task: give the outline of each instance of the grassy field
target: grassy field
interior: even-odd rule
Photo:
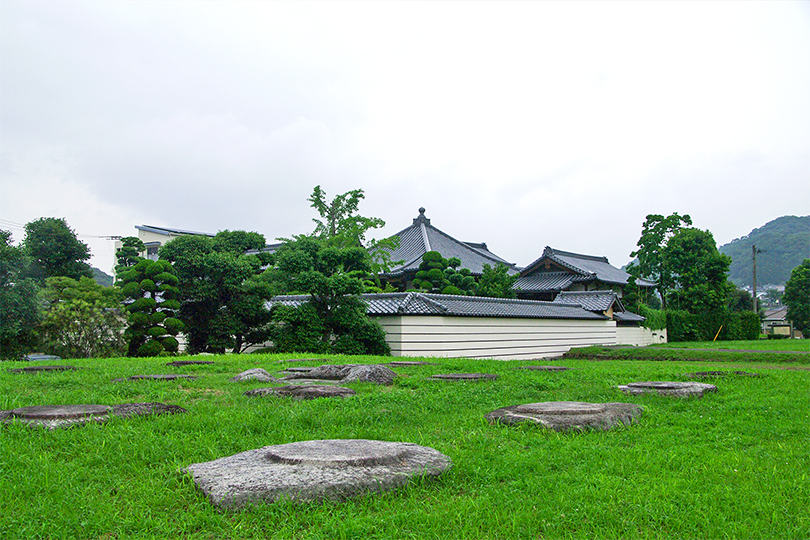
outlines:
[[[662,348],[667,349],[676,348],[728,350],[761,351],[786,351],[810,353],[810,339],[783,339],[779,340],[730,341],[698,342],[680,342],[655,345],[654,348]]]
[[[64,538],[91,539],[167,538],[222,539],[264,538],[361,539],[390,538],[810,538],[810,372],[803,363],[668,361],[559,360],[554,363],[575,368],[564,372],[544,372],[516,369],[527,363],[447,359],[432,360],[441,365],[393,368],[400,376],[392,387],[348,383],[358,394],[344,400],[290,401],[284,398],[247,398],[242,392],[268,383],[231,383],[227,379],[248,368],[262,367],[272,372],[293,365],[318,365],[325,362],[286,363],[287,356],[238,355],[214,357],[214,366],[165,367],[165,359],[74,360],[68,363],[85,369],[73,372],[16,374],[7,369],[31,364],[0,362],[0,410],[35,405],[158,401],[188,408],[189,414],[114,420],[104,424],[52,431],[16,424],[0,426],[0,539]],[[183,467],[267,445],[326,438],[360,438],[412,442],[434,448],[451,457],[455,466],[439,479],[414,483],[401,490],[342,502],[262,505],[238,512],[217,511],[182,471]],[[640,423],[606,432],[558,433],[537,428],[489,425],[482,416],[497,408],[515,404],[557,400],[634,402],[645,407]],[[759,377],[732,376],[711,380],[720,390],[701,399],[623,395],[614,386],[640,380],[685,380],[684,373],[719,369],[755,372]],[[453,372],[497,373],[496,382],[444,382],[425,380],[430,374]],[[198,380],[110,382],[114,378],[159,373],[197,374]],[[375,363],[391,359],[332,357],[329,362]]]

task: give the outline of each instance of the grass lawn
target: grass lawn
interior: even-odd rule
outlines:
[[[63,360],[84,370],[33,374],[10,373],[8,369],[32,364],[20,362],[0,362],[0,410],[35,405],[158,401],[188,408],[189,414],[112,420],[107,423],[52,431],[15,424],[0,426],[0,539],[46,538],[111,539],[147,538],[176,539],[309,538],[313,539],[440,538],[797,538],[810,538],[810,372],[803,363],[669,361],[559,360],[555,364],[575,368],[561,373],[521,370],[526,363],[432,358],[440,366],[394,367],[400,376],[392,387],[353,383],[357,395],[341,400],[292,401],[280,397],[248,398],[242,392],[270,384],[253,382],[233,383],[227,379],[248,368],[262,367],[272,372],[287,366],[318,365],[325,362],[285,363],[291,356],[231,355],[213,358],[215,365],[168,367],[165,359]],[[439,479],[413,483],[402,490],[340,502],[261,505],[235,513],[215,509],[181,470],[185,466],[268,445],[328,438],[359,438],[411,442],[435,448],[453,459],[454,467]],[[560,400],[600,402],[619,401],[643,405],[641,423],[604,432],[559,433],[538,428],[489,425],[482,416],[500,406]],[[710,381],[720,390],[701,399],[623,395],[615,385],[642,380],[685,380],[684,373],[719,369],[755,372],[759,377],[731,376]],[[430,374],[453,372],[497,373],[497,381],[447,382],[425,380]],[[118,377],[164,373],[195,374],[197,380],[110,382]],[[331,357],[329,363],[384,363],[391,359]]]
[[[810,339],[782,339],[778,340],[725,341],[693,342],[679,342],[656,345],[653,347],[667,349],[676,348],[705,349],[732,350],[780,351],[789,351],[810,353]]]

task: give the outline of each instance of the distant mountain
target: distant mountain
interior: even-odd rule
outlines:
[[[107,287],[113,286],[114,277],[107,274],[99,269],[95,267],[90,267],[93,272],[93,279],[100,285]]]
[[[791,271],[805,259],[810,257],[810,216],[799,217],[795,216],[783,216],[768,223],[745,236],[719,247],[720,251],[733,259],[730,268],[729,279],[739,287],[752,286],[752,245],[762,252],[757,254],[757,287],[768,284],[784,285],[789,278]]]

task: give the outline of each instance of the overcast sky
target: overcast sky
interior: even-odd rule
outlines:
[[[244,229],[263,233],[268,240],[312,231],[315,214],[306,199],[319,183],[330,197],[360,187],[366,193],[360,214],[383,218],[388,226],[374,237],[388,236],[410,225],[423,205],[434,226],[461,240],[487,243],[492,252],[523,267],[540,256],[545,246],[606,257],[618,267],[629,261],[647,214],[690,213],[696,227],[711,230],[720,246],[782,215],[810,215],[810,2],[291,2],[18,2],[0,1],[0,227],[23,239],[22,225],[43,216],[63,217],[92,249],[92,264],[109,273],[114,263],[113,242],[93,236],[134,235],[142,224],[209,232]]]

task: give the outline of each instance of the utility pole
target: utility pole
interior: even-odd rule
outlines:
[[[753,309],[754,313],[758,313],[757,304],[757,279],[756,258],[756,254],[762,252],[757,249],[755,245],[752,245],[752,259],[753,263],[752,267],[753,269]]]

